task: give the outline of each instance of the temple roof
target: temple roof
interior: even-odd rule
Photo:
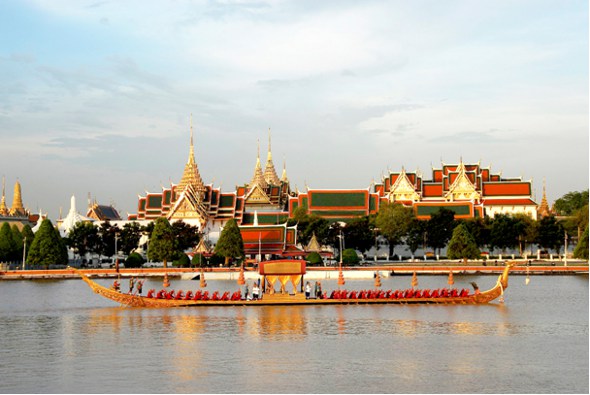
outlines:
[[[306,253],[307,252],[320,252],[321,250],[321,246],[318,241],[316,236],[315,233],[312,233],[312,236],[309,242],[305,248]]]
[[[103,221],[106,220],[122,220],[117,210],[113,206],[101,205],[95,202],[89,209],[87,213],[87,217],[92,218]]]

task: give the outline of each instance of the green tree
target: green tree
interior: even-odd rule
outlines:
[[[111,257],[119,253],[115,249],[119,250],[118,240],[120,231],[118,227],[110,224],[108,220],[101,223],[98,229],[99,240],[98,245],[98,253],[102,256]]]
[[[329,226],[327,239],[325,244],[331,246],[335,249],[341,250],[340,249],[340,239],[339,237],[344,229],[340,222],[334,222]]]
[[[529,216],[526,214],[520,213],[514,215],[516,233],[517,237],[519,250],[519,253],[522,257],[523,252],[526,248],[526,244],[533,243],[536,238],[537,234],[537,229],[536,222]]]
[[[537,244],[544,249],[553,249],[557,254],[559,251],[564,242],[564,236],[565,236],[563,228],[554,216],[548,216],[541,219],[538,223],[538,227]]]
[[[589,258],[589,229],[587,226],[575,249],[573,255],[575,258],[588,260]]]
[[[398,203],[386,203],[381,206],[375,220],[375,224],[379,231],[387,240],[389,244],[389,252],[388,257],[392,257],[395,246],[401,244],[403,238],[407,236],[411,224],[414,217],[413,210]]]
[[[244,257],[244,249],[243,240],[236,220],[232,218],[226,224],[223,228],[218,241],[215,247],[215,254],[225,257],[225,264],[228,265],[231,259]]]
[[[347,248],[346,250],[345,248],[342,254],[342,261],[344,264],[351,265],[355,265],[359,263],[359,258],[355,249],[351,248]]]
[[[454,212],[443,207],[433,214],[431,216],[427,224],[427,239],[428,245],[434,249],[438,249],[439,254],[441,248],[445,247],[451,237],[455,225],[454,216]]]
[[[517,222],[512,216],[504,214],[495,215],[491,224],[490,235],[490,248],[499,248],[503,252],[507,249],[515,248],[518,244],[518,238],[519,230],[517,226]]]
[[[16,224],[12,224],[11,230],[16,249],[15,249],[14,253],[13,260],[17,260],[22,259],[23,251],[23,237],[21,232]]]
[[[50,264],[65,264],[64,260],[63,249],[65,246],[52,224],[50,220],[46,218],[42,222],[38,230],[30,247],[27,259],[27,264],[32,265],[41,265],[48,268]]]
[[[178,246],[180,251],[185,251],[195,246],[199,243],[200,237],[198,227],[194,226],[188,224],[183,221],[176,221],[172,223],[173,232],[178,242]]]
[[[473,236],[469,232],[464,223],[460,223],[454,230],[448,246],[447,254],[449,259],[461,259],[465,262],[469,259],[478,259],[481,253]]]
[[[127,257],[123,265],[127,268],[138,268],[142,267],[145,262],[144,258],[138,253],[134,252],[131,252]]]
[[[303,244],[307,244],[311,239],[312,235],[315,234],[318,241],[321,245],[328,244],[329,238],[329,230],[330,224],[328,220],[317,215],[313,214],[308,216],[308,223],[307,227],[303,233],[303,240],[297,240]]]
[[[478,247],[481,248],[489,244],[490,236],[490,223],[489,218],[476,217],[471,219],[463,220],[461,221],[469,232],[473,237]]]
[[[23,239],[23,247],[27,247],[25,253],[28,255],[30,249],[30,245],[31,245],[34,239],[34,234],[30,226],[31,225],[25,224],[21,232]]]
[[[190,267],[191,263],[191,261],[189,257],[185,253],[181,253],[177,259],[173,262],[173,266],[176,267],[184,267],[182,268]]]
[[[375,238],[373,230],[374,226],[371,222],[368,216],[364,216],[353,219],[349,222],[343,230],[345,237],[346,245],[362,252],[365,252],[373,246],[375,242]]]
[[[5,221],[0,228],[0,261],[8,262],[13,260],[16,254],[17,248],[18,248],[14,239],[12,231],[10,225]]]
[[[53,228],[56,235],[57,242],[59,250],[60,255],[59,262],[62,262],[63,264],[67,264],[69,260],[68,249],[64,238],[62,237],[60,232],[57,226],[54,226]]]
[[[155,222],[148,246],[148,251],[147,255],[149,260],[154,261],[162,261],[165,269],[167,268],[167,261],[173,259],[178,250],[176,240],[171,226],[168,220],[164,217],[160,217],[155,220]]]
[[[120,232],[119,249],[123,254],[129,256],[132,252],[132,251],[138,247],[138,244],[142,234],[141,226],[137,222],[133,221],[134,222],[125,223],[122,228]]]
[[[84,257],[89,253],[96,252],[99,238],[98,229],[92,222],[86,221],[82,221],[76,223],[70,231],[65,239],[66,245],[70,247],[80,258]]]
[[[314,214],[307,214],[306,208],[298,207],[293,211],[293,218],[290,218],[287,222],[287,226],[292,226],[297,225],[297,241],[303,245],[308,243],[314,233],[320,244],[329,244],[329,231],[330,223],[326,219]]]
[[[415,254],[416,250],[422,246],[425,250],[426,246],[426,241],[425,243],[426,236],[426,232],[427,222],[414,217],[408,226],[408,230],[406,238],[406,244],[410,250],[413,256]]]
[[[319,253],[314,251],[314,252],[309,253],[306,258],[306,260],[311,264],[309,265],[319,266],[323,264],[323,260],[320,254]]]
[[[207,265],[207,258],[202,254],[198,253],[194,255],[191,261],[191,265],[194,267],[202,267]]]
[[[584,191],[576,192],[570,192],[555,201],[554,207],[557,215],[566,216],[573,215],[576,211],[585,206],[589,205],[589,189]]]
[[[575,211],[572,216],[562,223],[567,230],[569,234],[573,235],[577,235],[577,239],[581,239],[582,234],[588,225],[589,223],[589,207],[590,206],[586,205],[581,208]]]

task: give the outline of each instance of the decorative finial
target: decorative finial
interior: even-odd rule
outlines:
[[[190,139],[189,158],[189,163],[191,160],[194,161],[194,153],[193,134],[193,128],[192,117],[192,113],[190,113]]]

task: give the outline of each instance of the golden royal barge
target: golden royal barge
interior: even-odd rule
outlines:
[[[95,293],[112,300],[122,305],[132,307],[151,307],[155,308],[201,306],[252,306],[275,305],[333,305],[356,304],[487,304],[501,297],[508,286],[509,271],[517,263],[508,261],[496,283],[491,289],[480,292],[476,287],[474,292],[464,289],[460,290],[452,288],[428,289],[382,290],[377,287],[370,290],[348,290],[340,289],[333,291],[329,296],[325,293],[316,298],[307,298],[303,290],[297,291],[297,285],[302,284],[305,273],[305,260],[279,260],[260,263],[259,269],[264,291],[258,299],[245,299],[240,290],[233,292],[227,291],[222,294],[216,291],[211,294],[207,291],[183,291],[149,290],[146,296],[121,292],[113,288],[108,288],[97,283],[81,272],[76,271]],[[274,292],[274,285],[279,282],[281,286],[280,292]],[[286,285],[290,282],[293,287],[292,292],[286,292]],[[452,272],[449,281],[452,286]],[[240,278],[243,285],[243,274]],[[201,276],[202,285],[204,280]]]

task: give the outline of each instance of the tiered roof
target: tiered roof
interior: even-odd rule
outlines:
[[[503,178],[500,173],[492,173],[490,168],[482,168],[479,163],[467,164],[461,160],[456,164],[444,164],[439,168],[432,168],[432,179],[426,181],[419,172],[409,173],[402,168],[402,172],[392,172],[387,176],[383,178],[382,183],[375,185],[374,189],[384,200],[395,201],[413,207],[418,217],[427,217],[441,207],[445,207],[454,210],[458,218],[464,218],[485,215],[484,207],[488,206],[494,212],[500,212],[504,208],[510,208],[509,212],[514,212],[519,207],[528,211],[535,203],[531,198],[531,181],[524,181],[520,178]]]
[[[110,206],[98,204],[95,200],[89,207],[86,216],[100,221],[111,220],[122,220],[116,208],[111,205]]]

